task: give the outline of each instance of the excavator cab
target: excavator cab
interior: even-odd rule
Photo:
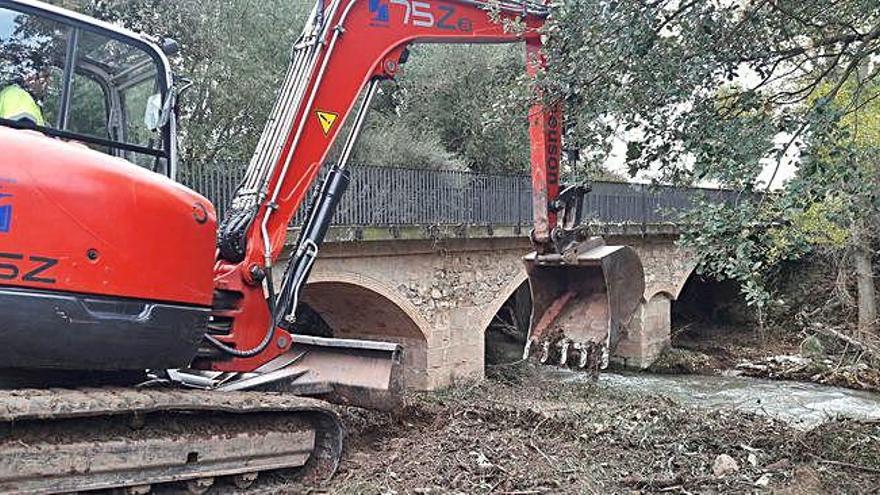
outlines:
[[[176,94],[170,69],[164,53],[155,43],[114,26],[41,3],[18,0],[1,0],[0,5],[0,95],[9,90],[15,91],[17,96],[0,102],[0,125],[13,128],[35,130],[49,136],[117,157],[172,178],[176,172],[175,106]]]
[[[0,342],[0,367],[18,370],[91,371],[119,372],[182,366],[191,361],[202,341],[213,300],[213,257],[216,247],[216,216],[210,201],[174,182],[177,158],[174,109],[176,91],[167,58],[159,46],[139,34],[50,5],[29,0],[0,0],[0,218]]]

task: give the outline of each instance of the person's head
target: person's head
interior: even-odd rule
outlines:
[[[21,86],[31,94],[36,100],[43,100],[47,95],[50,79],[50,71],[47,65],[30,71],[21,78]]]

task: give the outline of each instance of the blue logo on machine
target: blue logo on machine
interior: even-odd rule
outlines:
[[[0,233],[8,233],[11,228],[13,208],[12,204],[3,204],[7,198],[11,198],[12,194],[4,194],[0,193]]]
[[[369,0],[369,9],[373,16],[371,20],[373,26],[387,26],[390,21],[389,5],[386,0]]]

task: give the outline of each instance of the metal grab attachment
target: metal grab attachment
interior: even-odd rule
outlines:
[[[533,252],[524,258],[529,279],[533,305],[530,330],[523,358],[535,357],[543,364],[555,364],[585,369],[596,372],[607,367],[611,353],[620,339],[624,329],[629,325],[642,300],[645,287],[644,271],[638,254],[629,246],[609,246],[598,236],[576,245],[565,253],[542,255]]]

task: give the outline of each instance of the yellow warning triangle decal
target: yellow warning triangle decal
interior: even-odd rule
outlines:
[[[316,113],[318,119],[325,136],[329,135],[329,134],[338,118],[338,114],[334,113],[317,110]]]

